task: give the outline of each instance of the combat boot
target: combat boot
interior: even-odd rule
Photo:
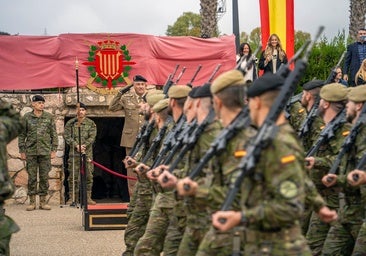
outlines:
[[[45,210],[51,210],[51,208],[46,202],[46,196],[40,196],[40,207],[38,208]]]
[[[94,205],[97,203],[93,200],[92,200],[91,196],[91,192],[87,192],[87,204]]]
[[[36,209],[36,195],[31,195],[29,196],[30,198],[30,203],[28,207],[27,205],[26,211],[32,211]]]

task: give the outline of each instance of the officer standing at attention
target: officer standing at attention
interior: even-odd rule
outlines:
[[[144,122],[144,115],[139,112],[140,106],[138,105],[142,102],[147,90],[147,81],[144,77],[140,75],[136,75],[133,79],[133,85],[128,91],[124,92],[122,88],[112,100],[109,106],[109,111],[114,111],[123,110],[125,119],[121,139],[121,147],[124,147],[126,152],[126,156],[128,156],[133,146],[136,139],[138,133]],[[131,196],[133,192],[133,188],[135,184],[135,180],[128,180],[128,187],[129,195]],[[134,173],[132,168],[127,168],[127,175],[129,176],[136,177],[136,174]]]
[[[261,151],[260,158],[253,171],[254,175],[247,176],[243,182],[241,192],[242,211],[219,211],[213,214],[212,221],[214,226],[220,230],[225,231],[239,225],[245,225],[245,255],[312,255],[302,234],[300,225],[304,204],[304,165],[303,150],[297,139],[297,135],[287,122],[283,111],[275,122],[279,129],[268,146]],[[284,79],[271,73],[267,73],[254,82],[248,91],[250,115],[253,123],[256,127],[260,128],[280,91],[280,87],[284,84]],[[219,222],[222,217],[227,222]]]
[[[80,107],[76,117],[71,119],[67,122],[65,126],[64,137],[66,142],[71,148],[69,155],[69,162],[68,166],[70,167],[74,165],[74,170],[70,172],[71,174],[68,181],[69,183],[69,188],[72,188],[72,192],[77,199],[79,198],[80,174],[80,152],[86,154],[87,159],[93,159],[93,144],[95,140],[97,133],[97,128],[95,123],[91,119],[86,117],[87,112],[87,108],[85,104],[80,103]],[[94,166],[88,161],[86,164],[87,172],[86,191],[87,189],[87,203],[95,206],[96,202],[90,198],[91,197],[93,181]],[[79,142],[79,125],[80,127],[80,134],[81,142]]]
[[[3,209],[3,205],[5,200],[11,197],[14,192],[14,186],[8,172],[7,161],[7,152],[6,145],[18,135],[24,128],[23,124],[20,120],[20,115],[14,110],[10,104],[0,100],[0,255],[10,256],[9,242],[10,244],[11,235],[19,230],[18,226],[10,217],[5,215],[5,210]]]
[[[26,166],[28,174],[28,194],[30,197],[30,205],[25,209],[28,211],[36,210],[36,195],[40,195],[40,209],[49,210],[52,208],[46,203],[46,196],[48,192],[48,174],[51,168],[51,159],[55,157],[58,144],[57,132],[53,115],[45,111],[44,110],[45,100],[43,96],[39,95],[32,96],[32,105],[33,111],[24,114],[25,128],[19,135],[18,141],[19,151],[21,155],[21,159],[27,162]],[[37,172],[39,175],[39,188],[37,191]]]

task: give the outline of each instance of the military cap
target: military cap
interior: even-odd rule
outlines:
[[[207,83],[202,86],[198,87],[197,88],[196,86],[197,90],[195,93],[193,98],[197,98],[212,97],[212,94],[210,88],[211,90],[211,85],[208,83]]]
[[[45,102],[45,100],[43,96],[39,95],[34,95],[32,98],[32,102],[42,101]]]
[[[157,102],[165,97],[165,94],[160,90],[149,90],[147,94],[146,95],[146,101],[150,107],[153,107]]]
[[[200,88],[198,87],[192,87],[192,89],[189,93],[188,96],[192,98],[195,98],[195,95],[196,91]]]
[[[311,90],[315,88],[322,87],[324,85],[324,81],[322,80],[312,80],[308,82],[303,85],[303,89],[307,91]]]
[[[140,75],[137,75],[133,77],[133,81],[136,82],[147,82],[147,79]]]
[[[167,98],[165,99],[163,99],[157,102],[152,108],[155,113],[158,113],[168,107],[169,101],[169,99]]]
[[[85,104],[81,102],[80,103],[80,108],[84,108],[86,111],[87,108]]]
[[[342,101],[347,99],[347,94],[348,92],[347,87],[339,83],[332,83],[323,86],[320,91],[320,97],[325,100],[329,102],[335,102]]]
[[[348,100],[355,102],[365,102],[366,100],[366,85],[359,85],[361,86],[352,87],[348,88],[348,96],[347,94]]]
[[[227,87],[231,86],[244,85],[244,77],[241,71],[234,69],[236,70],[230,70],[223,73],[218,76],[213,82],[210,89],[212,94],[215,94]]]
[[[284,78],[278,75],[276,75],[268,72],[254,81],[247,91],[247,96],[250,97],[254,97],[259,96],[268,91],[279,90],[280,88],[284,83]]]
[[[174,85],[172,86],[171,86],[168,92],[169,99],[170,98],[182,98],[187,97],[189,93],[192,89],[192,88],[186,85]]]

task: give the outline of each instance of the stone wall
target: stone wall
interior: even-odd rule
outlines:
[[[63,137],[64,129],[65,117],[71,117],[75,116],[76,110],[75,106],[77,101],[76,92],[76,88],[69,88],[66,93],[54,94],[43,94],[45,101],[45,111],[52,113],[55,117],[59,145],[57,150],[56,157],[51,161],[52,167],[49,173],[49,201],[53,203],[63,203],[63,160],[65,145]],[[27,200],[27,186],[28,176],[25,161],[21,160],[18,147],[18,142],[17,138],[8,144],[7,148],[8,152],[8,165],[10,174],[16,187],[16,191],[12,199],[9,200],[9,203],[15,203],[24,204]],[[88,106],[87,112],[89,117],[120,117],[122,113],[120,111],[114,112],[108,111],[108,106],[114,95],[101,95],[93,92],[88,89],[84,88],[80,90],[80,101],[84,103]],[[23,115],[32,110],[31,105],[31,97],[35,94],[8,94],[0,93],[0,98],[6,101],[11,102],[16,109]]]

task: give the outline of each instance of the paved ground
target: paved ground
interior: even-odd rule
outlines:
[[[29,212],[25,211],[26,205],[5,205],[6,214],[13,218],[22,229],[13,235],[10,246],[11,250],[11,256],[70,256],[86,256],[120,256],[125,247],[123,238],[124,230],[102,231],[84,231],[82,224],[82,211],[77,208],[69,208],[71,207],[61,208],[56,205],[52,205],[52,211],[37,210]]]

